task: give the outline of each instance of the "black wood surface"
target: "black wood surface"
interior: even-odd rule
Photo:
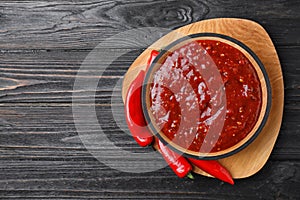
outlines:
[[[145,199],[300,199],[300,149],[299,145],[300,135],[300,36],[300,1],[281,0],[247,1],[206,0],[202,1],[190,0],[128,0],[124,1],[94,0],[34,1],[36,0],[22,1],[0,0],[0,199]],[[109,37],[126,30],[151,26],[173,29],[196,21],[219,17],[234,17],[251,19],[263,25],[272,38],[281,61],[285,84],[285,109],[281,131],[270,159],[260,172],[250,178],[237,180],[234,187],[211,178],[196,176],[196,180],[178,179],[168,167],[155,172],[138,174],[121,172],[110,168],[97,160],[86,150],[79,137],[74,124],[72,112],[72,96],[83,101],[90,96],[89,91],[73,91],[75,76],[83,60],[95,46]],[[96,107],[98,120],[111,140],[124,149],[130,151],[141,151],[129,136],[123,133],[124,127],[119,127],[112,119],[111,108],[122,108],[120,90],[112,95],[112,91],[118,79],[124,75],[130,64],[140,53],[142,49],[130,49],[130,53],[123,55],[110,65],[101,78],[96,95]],[[111,103],[112,96],[117,100]],[[87,128],[87,133],[93,129]]]

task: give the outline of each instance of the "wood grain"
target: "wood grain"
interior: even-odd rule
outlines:
[[[174,0],[166,2],[162,0],[155,1],[149,0],[137,0],[115,1],[101,0],[73,1],[69,0],[57,1],[35,1],[1,0],[0,23],[1,28],[0,37],[6,40],[1,40],[0,49],[12,50],[19,49],[91,49],[104,39],[122,31],[132,28],[153,26],[173,29],[184,25],[204,19],[223,17],[235,17],[252,19],[259,21],[267,30],[272,29],[271,37],[275,39],[277,45],[299,45],[300,41],[297,33],[300,31],[298,6],[300,5],[299,1],[291,1],[287,0],[273,1],[274,0],[261,1],[257,0],[249,2],[245,1],[237,1],[229,2],[222,0],[212,1],[206,0],[202,1],[192,0],[187,0],[183,2],[178,0]]]
[[[34,0],[23,1],[19,0],[0,0],[0,180],[0,199],[139,199],[291,199],[300,199],[298,188],[299,183],[300,157],[299,139],[300,99],[299,59],[300,47],[299,31],[300,25],[299,1],[281,0],[252,1],[198,0],[181,1],[177,0],[164,1],[142,0],[86,0],[52,0],[48,1]],[[250,19],[258,22],[264,26],[274,42],[281,62],[285,84],[285,108],[283,122],[279,136],[268,162],[254,177],[236,181],[234,188],[213,179],[196,175],[196,180],[178,179],[168,167],[152,173],[134,174],[120,172],[109,168],[94,158],[84,147],[75,129],[72,113],[72,92],[75,75],[84,59],[93,48],[108,37],[129,29],[150,26],[174,29],[193,22],[216,17],[237,17]],[[96,96],[98,121],[114,143],[129,151],[150,151],[151,149],[141,150],[123,130],[127,130],[123,121],[118,128],[111,116],[111,106],[121,106],[121,90],[112,97],[112,92],[118,77],[123,77],[130,65],[144,49],[130,49],[130,53],[123,56],[110,65],[98,85]],[[90,91],[74,91],[77,99],[89,106],[87,99],[91,93]],[[116,98],[115,103],[111,104],[111,98]],[[88,127],[87,132],[92,130]]]

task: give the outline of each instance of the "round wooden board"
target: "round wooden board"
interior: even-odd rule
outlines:
[[[234,178],[246,178],[256,173],[264,166],[270,155],[276,141],[280,128],[282,119],[284,100],[284,89],[282,73],[279,59],[274,46],[268,34],[260,24],[249,20],[232,18],[220,18],[216,19],[205,20],[190,24],[175,30],[169,33],[161,38],[149,47],[133,62],[124,78],[122,92],[123,102],[128,88],[132,80],[134,80],[140,70],[144,69],[151,51],[153,49],[159,50],[176,40],[184,36],[196,33],[207,32],[217,33],[227,35],[240,41],[249,47],[257,55],[264,65],[269,77],[272,89],[272,103],[269,117],[262,131],[256,139],[245,149],[229,157],[219,160],[219,162],[227,168]],[[207,176],[210,176],[196,167],[193,172]],[[156,146],[154,143],[154,149]]]

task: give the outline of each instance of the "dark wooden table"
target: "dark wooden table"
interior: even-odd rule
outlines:
[[[245,1],[205,0],[201,1],[191,0],[182,1],[178,0],[132,0],[120,1],[95,0],[82,1],[78,0],[46,1],[32,0],[28,1],[0,0],[0,198],[5,199],[143,199],[279,199],[300,199],[300,148],[299,144],[300,136],[300,14],[300,1],[283,0]],[[271,157],[261,171],[251,177],[236,181],[235,185],[231,186],[214,179],[196,175],[196,180],[178,179],[169,168],[147,173],[132,173],[120,172],[105,165],[92,156],[82,143],[75,128],[72,111],[72,96],[83,101],[90,95],[86,90],[72,91],[76,74],[82,62],[92,49],[107,38],[123,31],[150,26],[173,29],[196,21],[219,17],[234,17],[251,19],[263,25],[272,38],[281,61],[285,84],[285,107],[282,127]],[[120,90],[112,96],[112,91],[116,83],[126,72],[131,63],[143,49],[132,49],[112,63],[102,76],[97,88],[96,97],[96,110],[99,123],[113,142],[128,151],[140,151],[140,149],[128,135],[124,133],[114,121],[111,114],[111,107],[122,107],[121,103],[111,104],[111,97],[120,98]],[[87,127],[87,132],[92,131]]]

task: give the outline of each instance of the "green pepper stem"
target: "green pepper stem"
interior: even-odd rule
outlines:
[[[191,172],[186,175],[189,179],[195,180],[194,179],[194,177]]]

